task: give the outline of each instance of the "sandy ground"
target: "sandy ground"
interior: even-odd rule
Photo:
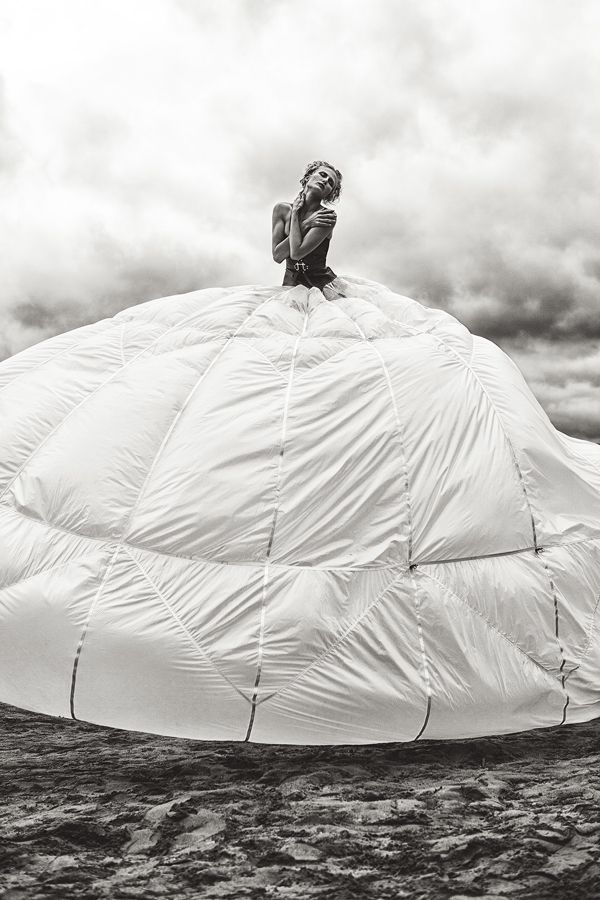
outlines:
[[[1,898],[255,898],[433,898],[500,897],[562,900],[600,897],[600,722],[489,739],[350,747],[311,748],[194,742],[112,730],[0,707],[2,790],[0,848]]]

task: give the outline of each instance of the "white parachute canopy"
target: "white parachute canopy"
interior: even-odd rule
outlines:
[[[43,342],[0,364],[0,701],[29,709],[122,728],[197,738],[309,744],[355,743],[477,736],[587,720],[600,715],[600,447],[557,433],[510,359],[489,340],[473,336],[456,319],[360,278],[339,278],[326,289],[245,286],[204,290],[141,304],[110,318]]]

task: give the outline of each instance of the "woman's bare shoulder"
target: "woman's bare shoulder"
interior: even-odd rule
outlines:
[[[289,212],[291,208],[292,204],[286,201],[281,201],[276,203],[273,209],[273,216],[278,217],[285,218]]]

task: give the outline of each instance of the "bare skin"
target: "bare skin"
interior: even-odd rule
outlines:
[[[336,212],[321,205],[330,195],[336,184],[336,173],[325,165],[312,173],[301,193],[292,203],[280,202],[274,206],[272,221],[272,254],[275,262],[280,263],[287,258],[300,259],[307,255],[332,233],[337,217]]]

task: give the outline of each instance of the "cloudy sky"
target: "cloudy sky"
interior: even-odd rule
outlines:
[[[600,4],[594,0],[302,0],[0,0],[0,359],[47,336],[108,315],[139,301],[212,285],[280,284],[283,272],[270,257],[270,217],[274,201],[294,198],[304,163],[315,158],[331,160],[345,175],[329,262],[338,273],[364,276],[454,314],[473,330],[496,341],[512,355],[559,429],[600,440],[600,59]]]

